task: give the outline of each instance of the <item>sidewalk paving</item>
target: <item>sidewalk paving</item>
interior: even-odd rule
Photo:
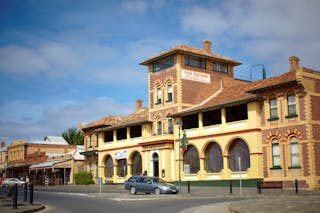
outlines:
[[[57,188],[62,191],[66,190],[75,192],[84,190],[92,196],[95,197],[103,197],[107,199],[111,198],[126,199],[143,199],[147,196],[150,198],[159,199],[172,199],[172,197],[184,199],[189,197],[200,198],[208,197],[225,198],[227,202],[200,206],[196,206],[182,211],[179,213],[203,213],[207,212],[236,213],[248,213],[255,212],[268,213],[281,212],[285,213],[288,212],[293,213],[320,212],[320,191],[299,191],[299,194],[295,194],[294,190],[268,189],[262,191],[262,194],[258,194],[256,188],[243,188],[241,195],[239,188],[233,188],[233,192],[231,195],[228,187],[215,187],[191,186],[189,194],[186,186],[182,186],[182,194],[174,195],[144,195],[140,194],[136,195],[132,195],[127,191],[124,190],[123,185],[103,185],[101,188],[101,194],[99,186],[95,185],[84,186],[70,185],[66,186],[54,186],[44,187],[36,186],[35,191],[44,189],[49,190],[56,190]],[[13,209],[11,204],[1,203],[4,205],[0,205],[0,212],[11,212],[15,213],[20,212],[33,212],[41,210],[45,208],[45,205],[40,203],[36,203],[32,205],[25,203],[18,205],[18,209]],[[243,200],[235,202],[228,201],[228,199],[236,198],[243,198]]]

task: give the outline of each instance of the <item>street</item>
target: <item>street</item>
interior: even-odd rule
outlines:
[[[43,213],[65,212],[63,213],[76,212],[111,212],[109,213],[126,212],[134,213],[143,212],[162,213],[164,212],[169,213],[178,212],[187,208],[221,202],[239,200],[239,198],[230,199],[218,198],[200,198],[182,197],[175,195],[161,195],[157,197],[150,195],[137,195],[137,198],[132,197],[128,198],[123,198],[122,194],[118,193],[119,196],[112,197],[96,196],[78,192],[66,193],[47,191],[40,191],[34,194],[37,201],[45,204],[46,208]]]

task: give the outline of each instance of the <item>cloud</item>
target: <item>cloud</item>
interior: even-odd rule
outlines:
[[[276,74],[287,71],[288,64],[287,59],[292,55],[296,55],[301,58],[302,66],[310,66],[316,68],[320,68],[320,62],[316,59],[320,57],[318,49],[320,44],[320,30],[316,20],[320,20],[320,15],[318,11],[320,7],[320,2],[316,0],[311,0],[306,2],[297,0],[269,1],[241,0],[235,0],[231,1],[223,1],[219,7],[214,4],[209,4],[205,6],[191,5],[180,12],[181,25],[184,32],[191,35],[210,37],[218,41],[224,43],[220,46],[226,46],[242,54],[249,56],[257,61],[270,64],[270,67],[277,70],[271,73]],[[276,68],[275,65],[280,65],[280,67]]]
[[[221,11],[218,10],[213,8],[207,8],[199,6],[193,6],[189,11],[189,9],[185,11],[181,18],[182,24],[182,29],[187,32],[191,34],[203,33],[205,34],[212,35],[216,35],[220,34],[224,32],[228,29],[228,24],[224,16]]]
[[[8,45],[8,46],[0,48],[0,72],[5,72],[17,74],[27,75],[31,75],[36,74],[45,70],[48,69],[49,65],[45,59],[35,50],[30,48],[15,46],[17,45]]]
[[[121,4],[122,8],[125,10],[133,12],[144,12],[147,8],[148,5],[146,1],[144,0],[123,0]]]
[[[77,72],[85,67],[93,66],[99,64],[103,64],[113,59],[112,56],[114,52],[112,48],[94,43],[85,43],[85,42],[74,44],[70,44],[61,42],[43,41],[31,47],[11,45],[0,48],[0,72],[14,74],[18,76],[34,76],[42,74],[50,78],[65,77]]]
[[[0,123],[0,138],[5,138],[10,142],[18,139],[39,140],[48,135],[59,135],[70,127],[78,127],[81,121],[86,123],[94,121],[108,115],[127,115],[135,110],[134,108],[134,104],[119,103],[110,98],[104,97],[100,98],[97,98],[89,102],[82,104],[69,104],[49,106],[45,107],[41,106],[34,106],[33,109],[38,108],[42,109],[38,113],[37,117],[41,117],[41,119],[35,120],[31,120],[28,122],[17,119],[11,119],[7,121],[1,118]],[[16,108],[17,103],[12,103],[13,108]],[[29,103],[22,103],[23,106],[29,106]],[[28,112],[28,108],[27,110],[23,110],[19,113]],[[11,111],[19,112],[19,109],[14,109]],[[0,109],[1,113],[7,109]],[[10,104],[9,102],[5,108],[7,108]]]
[[[186,43],[185,41],[178,39],[164,40],[166,39],[160,38],[143,38],[145,39],[138,40],[134,42],[129,43],[128,45],[128,49],[127,53],[129,58],[139,63],[142,61],[154,56],[155,55],[172,47],[182,43]]]

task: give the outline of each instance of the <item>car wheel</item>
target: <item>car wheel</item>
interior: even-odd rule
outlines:
[[[159,195],[161,192],[159,188],[156,188],[154,192],[156,195]]]
[[[136,188],[135,187],[131,187],[130,190],[131,194],[136,194]]]

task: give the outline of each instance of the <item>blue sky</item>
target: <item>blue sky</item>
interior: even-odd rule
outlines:
[[[320,1],[316,0],[258,0],[201,1],[193,0],[170,1],[166,0],[100,0],[84,1],[78,0],[0,0],[0,140],[9,143],[16,139],[39,140],[48,135],[59,135],[70,127],[78,127],[80,122],[90,122],[108,115],[127,115],[135,110],[135,99],[142,98],[147,106],[147,68],[138,64],[143,60],[160,52],[180,44],[202,47],[202,41],[208,39],[212,41],[213,52],[239,60],[244,64],[235,68],[236,77],[248,78],[251,65],[265,64],[268,76],[280,74],[288,71],[289,67],[288,58],[293,55],[300,57],[300,65],[318,70],[320,70],[320,30],[319,19]]]

